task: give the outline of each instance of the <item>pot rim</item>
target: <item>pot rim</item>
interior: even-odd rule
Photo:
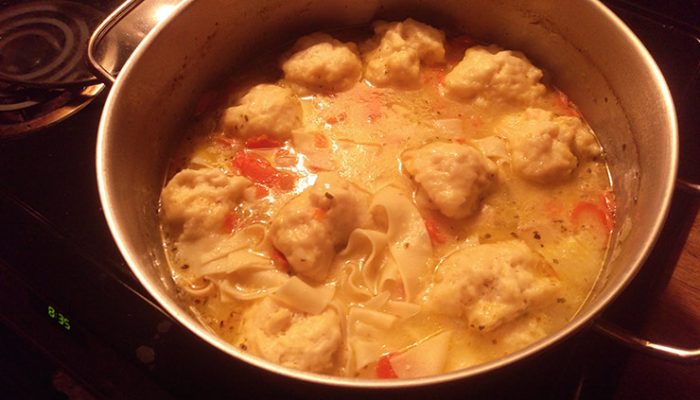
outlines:
[[[678,129],[675,109],[671,94],[662,73],[650,54],[634,33],[609,9],[598,0],[583,0],[594,6],[597,11],[624,36],[652,74],[662,102],[666,108],[664,115],[670,136],[670,167],[667,171],[661,209],[650,226],[650,233],[642,244],[638,244],[643,250],[638,253],[631,267],[626,269],[616,285],[607,294],[596,299],[596,306],[576,316],[559,331],[536,342],[525,348],[500,358],[460,370],[422,378],[388,380],[338,377],[307,372],[293,369],[270,362],[241,350],[208,331],[188,313],[183,310],[174,299],[167,295],[159,282],[149,280],[136,259],[129,251],[122,234],[123,230],[113,204],[115,198],[108,184],[107,169],[109,155],[106,151],[111,112],[119,98],[125,79],[117,79],[107,98],[99,124],[96,152],[97,181],[99,194],[107,222],[116,244],[132,272],[153,298],[175,319],[200,338],[232,357],[272,373],[312,383],[345,388],[380,389],[403,388],[432,385],[464,379],[489,372],[507,366],[534,355],[564,340],[587,325],[624,290],[641,268],[659,236],[669,210],[677,171],[678,157]],[[120,75],[128,74],[142,54],[146,52],[161,30],[193,4],[195,0],[183,0],[172,14],[147,35],[124,65]]]

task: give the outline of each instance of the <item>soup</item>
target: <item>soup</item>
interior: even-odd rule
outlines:
[[[374,22],[372,32],[315,33],[301,38],[275,61],[239,74],[227,88],[205,94],[194,111],[195,123],[172,162],[169,180],[161,193],[161,222],[172,274],[182,297],[205,326],[233,345],[262,358],[295,369],[347,377],[414,378],[468,367],[510,354],[562,328],[581,308],[601,271],[614,221],[614,198],[601,147],[577,109],[523,54],[446,33],[410,19],[400,22]]]

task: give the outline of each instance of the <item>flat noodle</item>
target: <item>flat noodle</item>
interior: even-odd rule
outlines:
[[[218,279],[213,282],[218,286],[221,300],[226,303],[235,299],[247,301],[261,298],[267,296],[285,284],[289,279],[288,275],[273,269],[269,270],[248,270],[223,279]]]
[[[186,285],[182,286],[182,289],[189,294],[196,297],[203,297],[211,295],[215,292],[216,285],[212,281],[208,281],[205,286],[200,288],[196,288],[190,285]]]
[[[353,301],[358,302],[362,302],[372,297],[372,295],[366,286],[363,279],[359,263],[352,261],[343,266],[340,281],[340,288],[344,295]]]
[[[330,171],[338,169],[332,153],[330,143],[326,143],[330,140],[322,133],[317,131],[309,131],[302,129],[298,129],[292,133],[293,141],[296,149],[308,159],[308,166],[319,170]],[[318,144],[319,140],[326,145],[319,147]]]
[[[386,304],[390,297],[390,293],[387,291],[383,291],[366,302],[364,303],[364,307],[372,309],[381,309]]]
[[[268,257],[245,249],[229,253],[225,258],[219,258],[202,266],[197,270],[199,276],[216,276],[232,274],[244,269],[263,270],[275,268],[273,261]]]
[[[348,339],[349,347],[353,357],[354,363],[353,367],[358,370],[375,361],[381,354],[384,349],[382,338],[385,334],[387,330],[391,329],[398,321],[398,317],[383,312],[357,306],[350,308],[348,315]]]
[[[218,245],[200,257],[203,264],[213,261],[218,258],[224,257],[231,252],[242,249],[258,249],[264,241],[266,234],[266,228],[261,224],[255,224],[246,227],[236,232],[231,236],[222,240],[220,238]]]
[[[383,329],[390,329],[395,324],[398,319],[397,317],[390,314],[378,311],[360,307],[351,307],[349,314],[350,321],[361,321],[375,327]]]
[[[397,316],[402,319],[409,318],[419,313],[422,307],[418,304],[407,302],[388,300],[385,306],[385,310],[390,313]]]
[[[373,325],[367,322],[356,319],[353,320],[351,320],[351,333],[349,336],[351,341],[362,338],[375,340],[379,340],[382,336],[382,335],[386,330]]]
[[[335,293],[335,285],[332,284],[315,287],[310,286],[296,276],[288,280],[285,284],[272,294],[273,298],[295,310],[315,315],[321,313],[328,305],[332,299]]]
[[[391,357],[390,362],[392,367],[399,378],[414,378],[438,374],[443,372],[448,353],[452,332],[450,331],[445,331],[418,343],[404,352]]]
[[[392,300],[390,299],[391,295],[388,291],[384,291],[364,303],[364,308],[378,310],[393,315],[401,319],[409,318],[417,314],[421,310],[421,306],[418,304],[408,302]]]
[[[399,287],[403,287],[403,281],[399,269],[395,260],[391,257],[387,257],[384,265],[382,268],[378,284],[378,291],[390,291],[395,288]]]
[[[179,255],[182,263],[188,265],[187,272],[181,274],[192,280],[211,274],[225,274],[239,269],[242,263],[227,264],[228,255],[237,252],[248,252],[252,254],[257,254],[247,249],[258,249],[264,239],[266,230],[263,225],[256,224],[247,227],[230,236],[226,236],[217,234],[208,236],[195,241],[179,241],[177,245],[179,249]],[[261,260],[256,260],[256,264],[265,263]],[[254,261],[248,257],[249,263]]]
[[[357,339],[352,342],[352,350],[354,354],[354,368],[357,370],[361,369],[377,360],[381,355],[383,351],[383,346],[377,341]]]
[[[387,235],[381,232],[365,229],[356,229],[351,233],[347,247],[338,256],[344,259],[355,260],[361,267],[361,274],[365,285],[373,295],[377,295],[379,288],[380,281],[380,276],[383,272],[382,265],[386,257],[385,252],[388,242]]]
[[[407,300],[411,302],[420,290],[419,277],[427,272],[427,263],[432,254],[432,245],[421,216],[409,198],[402,192],[394,187],[388,186],[379,191],[375,196],[370,206],[372,214],[378,213],[386,215],[387,227],[387,238],[391,256],[395,261],[402,280]]]

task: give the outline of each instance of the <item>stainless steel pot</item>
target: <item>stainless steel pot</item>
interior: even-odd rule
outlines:
[[[260,0],[256,1],[186,0],[138,46],[119,74],[109,96],[101,120],[97,150],[97,172],[100,195],[110,229],[127,263],[151,295],[173,316],[202,339],[231,356],[270,371],[301,380],[338,386],[376,388],[409,387],[462,379],[492,371],[542,351],[593,322],[598,314],[622,291],[641,267],[662,227],[674,187],[678,150],[676,118],[673,103],[663,76],[643,45],[612,12],[594,0],[499,0],[443,0],[438,2],[386,0],[355,1],[349,0]],[[480,40],[523,51],[537,64],[553,74],[555,84],[572,98],[601,139],[609,161],[618,201],[617,225],[611,254],[602,277],[581,312],[558,332],[514,354],[474,367],[441,375],[409,380],[365,380],[336,378],[292,370],[261,360],[224,342],[201,325],[178,300],[160,242],[157,213],[159,192],[163,185],[168,158],[176,146],[195,102],[201,93],[226,77],[232,66],[247,62],[262,50],[312,31],[366,23],[377,18],[396,19],[408,16],[466,33]],[[98,51],[108,31],[132,5],[127,4],[96,32],[91,43],[91,59],[98,71],[106,73],[105,64],[114,64],[115,51]],[[671,357],[699,358],[698,351],[646,346]],[[620,330],[599,324],[599,329],[620,336]],[[622,336],[631,343],[638,339]]]

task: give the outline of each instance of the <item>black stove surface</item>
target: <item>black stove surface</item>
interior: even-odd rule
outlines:
[[[94,157],[97,127],[105,96],[104,92],[98,99],[71,118],[48,129],[17,140],[0,141],[0,373],[4,398],[57,398],[80,399],[105,398],[326,398],[389,397],[385,393],[330,389],[307,384],[301,384],[254,369],[215,350],[174,321],[149,296],[128,269],[113,242],[102,213],[97,192]],[[403,398],[523,398],[605,398],[614,394],[616,364],[623,363],[628,351],[586,330],[544,354],[478,380],[434,388],[413,389],[391,395]],[[607,2],[632,27],[652,53],[665,74],[678,106],[682,145],[700,155],[687,138],[697,136],[700,122],[694,108],[700,98],[700,44],[698,34],[700,6],[697,0],[659,5],[652,1]],[[685,170],[692,174],[692,161],[687,161]]]

